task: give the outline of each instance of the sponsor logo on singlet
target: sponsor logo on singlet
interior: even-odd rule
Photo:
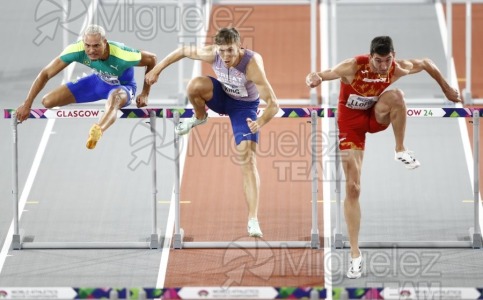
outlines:
[[[387,80],[387,78],[381,78],[373,79],[367,78],[363,78],[362,81],[367,82],[386,82]]]

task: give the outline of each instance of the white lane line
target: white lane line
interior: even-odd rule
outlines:
[[[36,176],[38,170],[49,139],[50,135],[56,119],[49,119],[43,133],[38,149],[33,162],[23,190],[20,197],[19,202],[19,219],[20,219],[28,198],[30,192]],[[12,239],[11,238],[14,233],[14,221],[12,220],[10,227],[6,236],[6,238],[0,253],[0,274],[2,270],[9,250],[11,246]]]
[[[173,235],[175,220],[175,198],[174,187],[171,199],[167,221],[165,236],[160,262],[157,280],[156,284],[156,288],[164,288],[164,286],[166,275],[169,256],[171,248],[170,248]],[[181,187],[183,175],[185,160],[187,154],[188,142],[187,136],[181,136],[180,139],[180,147],[181,147],[179,160],[180,162],[180,181],[179,186]],[[181,145],[186,145],[182,148]]]
[[[324,268],[323,277],[324,285],[327,291],[327,299],[332,300],[332,293],[334,273],[331,266],[332,262],[330,258],[332,254],[332,239],[333,229],[331,209],[331,201],[332,197],[331,193],[333,189],[333,178],[329,178],[333,172],[332,168],[335,167],[333,160],[335,152],[335,147],[338,146],[334,141],[334,148],[329,150],[329,155],[322,155],[322,164],[323,168],[322,173],[323,204],[324,242],[323,254]],[[330,67],[330,58],[329,56],[331,52],[328,45],[332,45],[329,40],[330,36],[329,30],[328,21],[320,22],[320,34],[319,38],[321,47],[320,52],[321,64],[320,69],[324,70]],[[330,105],[330,91],[331,87],[327,81],[321,84],[322,107],[327,111]],[[335,133],[335,128],[330,127],[330,123],[329,118],[322,118],[321,124],[323,137],[333,138]],[[329,20],[330,10],[325,0],[319,6],[319,15],[322,20]],[[335,127],[335,117],[334,119],[334,127]]]
[[[173,191],[168,217],[164,243],[162,251],[156,286],[156,288],[163,288],[165,281],[170,250],[170,246],[174,229],[175,203],[174,196],[175,196]],[[180,141],[180,145],[186,145],[181,149],[180,158],[179,156],[180,164],[180,182],[179,186],[181,187],[181,183],[183,176],[184,165],[187,152],[188,142],[188,138],[185,136],[183,136],[183,144],[181,144],[181,138]],[[195,60],[193,65],[192,78],[196,77],[201,75],[201,62]],[[209,16],[205,20],[208,25],[211,14],[211,6],[208,2],[205,7],[206,11],[205,16]],[[202,28],[209,28],[201,26],[199,34],[200,37],[205,37],[207,36],[207,31]],[[197,39],[200,47],[201,45],[202,38]],[[179,202],[183,203],[182,201]]]

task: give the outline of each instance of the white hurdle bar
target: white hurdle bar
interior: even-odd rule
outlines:
[[[320,239],[318,227],[318,211],[317,204],[318,184],[317,161],[317,143],[316,134],[318,117],[322,117],[323,109],[319,108],[281,108],[276,117],[290,117],[295,115],[298,117],[311,117],[311,145],[312,149],[311,166],[311,175],[312,183],[311,187],[312,195],[312,206],[311,241],[264,241],[262,242],[257,239],[253,241],[211,241],[189,242],[184,242],[184,231],[181,226],[180,221],[180,167],[179,158],[180,154],[179,143],[179,137],[175,132],[175,140],[174,144],[175,150],[175,185],[174,189],[175,199],[175,230],[173,238],[173,249],[194,248],[203,248],[208,249],[221,248],[225,249],[230,248],[305,248],[319,249],[320,245]],[[173,110],[172,115],[175,125],[179,124],[180,116],[179,111]],[[191,117],[194,112],[191,110],[184,110],[182,118]],[[215,117],[218,115],[210,111],[207,115]],[[170,112],[164,116],[170,118]],[[263,110],[259,110],[260,115]]]
[[[482,114],[479,109],[467,108],[420,108],[408,109],[408,117],[440,117],[465,118],[472,117],[473,131],[473,164],[474,176],[473,180],[474,223],[473,228],[469,228],[469,236],[471,240],[465,241],[360,241],[358,245],[362,248],[464,248],[482,249],[482,237],[479,222],[479,208],[480,204],[479,185],[479,134],[480,114]],[[341,232],[341,180],[342,174],[340,170],[340,163],[338,143],[338,133],[336,136],[336,185],[335,189],[336,199],[336,222],[333,240],[335,249],[349,248],[350,244],[343,236]],[[337,122],[335,122],[336,129],[338,132]]]
[[[19,206],[18,183],[18,132],[17,127],[18,123],[14,109],[4,109],[4,118],[12,118],[12,124],[13,141],[12,148],[12,194],[14,203],[13,208],[13,214],[14,230],[11,247],[13,250],[28,249],[160,249],[160,240],[157,231],[157,203],[156,196],[157,192],[156,185],[156,124],[155,120],[158,115],[162,114],[162,109],[121,109],[118,113],[117,118],[150,118],[150,129],[152,137],[152,146],[153,148],[151,160],[152,170],[152,190],[153,194],[152,203],[152,232],[145,242],[110,242],[106,241],[98,242],[37,242],[23,241],[19,228]],[[78,109],[60,109],[56,110],[46,109],[32,109],[29,118],[34,119],[46,119],[67,118],[71,119],[86,118],[97,118],[105,111],[102,109],[88,109],[80,108]]]

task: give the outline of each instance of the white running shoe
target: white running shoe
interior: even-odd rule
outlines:
[[[404,163],[406,168],[410,170],[416,169],[420,166],[420,162],[414,157],[414,152],[409,150],[405,150],[405,151],[395,153],[395,160],[402,161],[400,162]]]
[[[364,264],[362,254],[363,253],[359,252],[359,257],[355,258],[351,258],[350,266],[348,271],[347,273],[347,277],[350,279],[356,279],[361,277],[363,270],[363,266]]]
[[[263,235],[263,234],[260,228],[258,220],[254,218],[250,218],[252,219],[249,219],[247,227],[248,235],[251,237],[262,237]]]
[[[191,129],[192,128],[196,126],[201,125],[207,122],[208,117],[207,113],[204,119],[197,119],[195,115],[194,115],[190,118],[179,124],[175,127],[175,130],[178,135],[184,135],[188,133]]]

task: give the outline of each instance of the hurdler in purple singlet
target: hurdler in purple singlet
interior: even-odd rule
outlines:
[[[259,93],[254,83],[246,79],[246,67],[255,54],[252,50],[244,49],[244,53],[239,63],[235,67],[227,68],[218,53],[212,65],[212,67],[218,79],[210,77],[213,83],[213,98],[206,102],[207,106],[212,110],[218,113],[228,115],[230,118],[236,143],[237,145],[243,140],[250,140],[258,142],[258,133],[251,133],[246,121],[249,118],[255,121],[257,118],[257,111],[259,103]]]

